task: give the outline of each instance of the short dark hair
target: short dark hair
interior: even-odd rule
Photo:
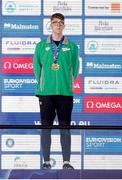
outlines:
[[[51,16],[51,21],[55,18],[60,18],[58,19],[64,20],[65,18],[63,14],[60,13],[56,13]]]

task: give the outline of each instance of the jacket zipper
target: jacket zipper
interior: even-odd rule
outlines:
[[[56,92],[58,95],[58,73],[57,75],[58,72],[56,70]]]

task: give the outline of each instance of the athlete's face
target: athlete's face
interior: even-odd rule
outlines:
[[[61,34],[65,26],[64,24],[64,20],[62,20],[58,18],[53,18],[53,20],[51,22],[51,27],[53,32],[57,34]]]

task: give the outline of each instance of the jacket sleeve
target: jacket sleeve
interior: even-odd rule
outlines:
[[[40,52],[39,44],[37,44],[35,49],[34,58],[33,66],[34,68],[34,72],[36,79],[38,83],[39,85],[40,83],[40,78],[42,66],[41,67],[40,59],[39,50]]]
[[[73,50],[74,48],[73,52],[73,56],[72,63],[73,61],[72,66],[74,79],[75,81],[77,77],[79,72],[79,55],[78,48],[75,44],[74,46]]]

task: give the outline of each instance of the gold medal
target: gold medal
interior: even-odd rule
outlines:
[[[57,64],[53,63],[51,68],[53,69],[51,70],[59,70],[59,64],[55,63]]]

